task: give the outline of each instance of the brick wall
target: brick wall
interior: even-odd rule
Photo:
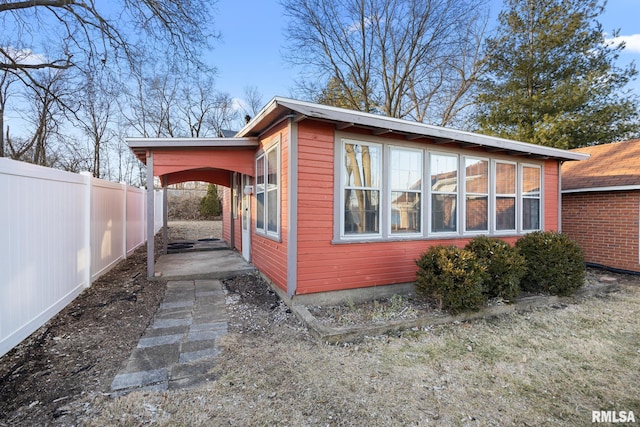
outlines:
[[[640,191],[614,191],[607,192],[566,193],[562,195],[562,231],[568,235],[579,244],[583,251],[587,262],[625,270],[640,272],[639,248],[640,238]]]

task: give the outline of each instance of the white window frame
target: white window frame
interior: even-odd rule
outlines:
[[[526,233],[542,230],[543,228],[543,214],[542,216],[543,208],[543,168],[539,165],[524,163],[519,163],[519,174],[520,178],[518,182],[520,186],[519,191],[519,196],[520,210],[521,214],[519,220],[519,228],[521,232]],[[536,199],[539,201],[538,220],[539,228],[533,229],[524,229],[524,199]],[[538,169],[539,173],[539,189],[538,196],[534,197],[525,195],[524,186],[524,169],[527,168]]]
[[[494,159],[492,169],[493,181],[492,190],[493,194],[492,199],[493,203],[492,204],[491,212],[493,216],[493,225],[492,230],[494,234],[499,235],[517,234],[519,230],[519,171],[518,162]],[[498,229],[497,218],[498,218],[497,211],[497,199],[500,197],[512,197],[514,200],[514,229]],[[498,178],[497,174],[498,164],[506,164],[514,166],[514,193],[498,193]]]
[[[454,152],[427,150],[427,168],[425,176],[429,184],[428,187],[428,201],[429,212],[425,214],[428,219],[427,235],[431,237],[445,237],[461,235],[461,208],[461,188],[460,184],[461,178],[460,164],[462,156],[458,152]],[[431,169],[431,158],[435,155],[450,157],[455,157],[457,170],[456,171],[456,192],[451,192],[433,191],[431,181],[432,172]],[[456,229],[453,231],[433,231],[433,226],[432,222],[433,214],[433,194],[455,195],[456,206],[455,213]]]
[[[487,234],[491,232],[492,216],[492,204],[491,191],[493,179],[492,178],[492,163],[490,158],[472,155],[462,155],[462,174],[465,176],[463,180],[464,184],[462,199],[463,211],[461,215],[463,223],[462,234],[466,235]],[[482,196],[487,198],[487,228],[484,230],[467,230],[467,195],[476,196]],[[487,166],[487,189],[486,193],[469,193],[467,190],[467,185],[468,179],[466,161],[467,159],[486,162]]]
[[[424,226],[425,206],[424,187],[425,165],[425,150],[406,146],[390,145],[388,148],[388,161],[389,167],[385,168],[389,172],[381,177],[387,185],[388,189],[387,192],[388,208],[387,212],[388,216],[388,222],[387,232],[389,237],[398,238],[409,237],[407,238],[423,236],[425,228]],[[392,207],[392,192],[403,192],[418,193],[420,200],[420,227],[418,231],[414,232],[394,232],[392,228],[392,220],[393,216]],[[421,182],[419,190],[411,190],[396,188],[391,185],[392,163],[391,158],[393,150],[411,152],[420,154]]]
[[[534,230],[523,230],[523,194],[522,189],[523,167],[534,167],[540,169],[540,229],[544,230],[545,195],[544,162],[521,162],[503,155],[494,156],[463,149],[455,149],[450,150],[439,147],[395,140],[372,136],[356,135],[338,131],[334,138],[334,210],[333,243],[338,244],[344,243],[415,240],[430,240],[464,238],[485,235],[499,237],[523,235]],[[380,155],[378,173],[379,180],[378,187],[361,187],[366,190],[374,190],[379,192],[378,233],[345,234],[345,192],[346,174],[345,159],[346,153],[345,144],[366,145],[377,148]],[[391,195],[393,191],[405,191],[392,188],[390,163],[393,149],[420,152],[422,157],[421,216],[421,232],[392,232],[392,202]],[[457,158],[456,221],[456,231],[432,231],[432,194],[455,194],[451,192],[432,191],[431,180],[431,159],[434,154]],[[488,162],[488,194],[471,193],[488,197],[487,230],[467,230],[466,217],[466,163],[466,159],[475,159]],[[497,230],[497,201],[498,197],[514,197],[515,220],[514,229]],[[515,177],[515,194],[497,194],[497,169],[499,164],[511,165],[514,169]]]
[[[347,138],[339,138],[340,144],[338,167],[340,169],[339,192],[339,203],[337,211],[340,218],[340,228],[339,233],[340,239],[349,240],[378,239],[383,237],[383,222],[382,218],[385,211],[384,207],[386,202],[385,197],[384,184],[386,177],[384,173],[385,153],[383,144],[378,143],[367,140],[359,140]],[[345,162],[346,154],[346,144],[361,145],[365,145],[378,148],[380,157],[378,174],[379,180],[379,187],[357,187],[362,190],[369,191],[378,191],[379,202],[378,223],[378,233],[369,233],[351,234],[345,233],[345,190],[347,189],[346,182],[347,182]]]
[[[256,195],[256,209],[255,230],[258,234],[280,240],[281,224],[281,169],[280,171],[281,159],[280,140],[278,136],[276,141],[267,149],[261,152],[256,156],[255,163],[255,167],[256,175],[255,179]],[[276,199],[276,231],[269,230],[269,206],[268,195],[269,191],[267,187],[268,186],[269,164],[269,155],[276,149],[276,169],[277,183],[275,191],[277,192]],[[258,228],[258,214],[257,210],[258,202],[257,197],[259,193],[264,193],[263,212],[263,228]],[[258,163],[262,158],[264,161],[264,173],[263,177],[264,181],[264,189],[260,192],[258,189]]]

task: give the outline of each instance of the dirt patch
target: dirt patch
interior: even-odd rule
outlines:
[[[428,301],[411,294],[409,295],[394,295],[389,298],[382,298],[370,301],[356,303],[350,302],[335,305],[313,306],[306,307],[310,314],[321,324],[333,328],[350,328],[367,327],[391,323],[400,324],[403,320],[408,322],[418,319],[431,319],[436,320],[449,317],[448,313],[442,310],[435,301]],[[585,283],[579,291],[580,294],[592,295],[599,292],[604,288],[616,288],[621,285],[628,284],[640,283],[640,276],[611,273],[588,267]],[[495,298],[488,301],[488,308],[510,305],[510,303],[499,298]],[[536,295],[528,294],[523,294],[524,300],[537,297]],[[541,297],[541,305],[546,304]]]
[[[143,246],[86,289],[69,305],[46,324],[0,359],[0,425],[40,425],[52,422],[66,415],[65,405],[85,394],[97,391],[104,392],[108,390],[115,374],[127,358],[155,312],[164,294],[165,282],[149,282],[146,278],[146,246]],[[158,239],[156,247],[161,246]]]

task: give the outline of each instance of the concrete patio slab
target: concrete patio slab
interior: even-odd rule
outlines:
[[[242,274],[255,271],[254,267],[243,259],[240,254],[228,249],[224,250],[180,253],[161,255],[158,259],[155,265],[155,277],[152,279],[161,280],[182,280],[220,279],[228,278]]]

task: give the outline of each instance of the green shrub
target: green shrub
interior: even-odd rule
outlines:
[[[212,218],[220,215],[221,211],[221,205],[217,190],[217,185],[209,184],[206,195],[201,199],[200,204],[200,212],[203,217],[208,218]]]
[[[470,241],[464,248],[475,254],[481,266],[485,268],[486,273],[483,283],[483,288],[486,295],[490,298],[500,297],[506,300],[513,300],[520,294],[520,282],[526,271],[526,263],[524,258],[518,253],[516,249],[500,239],[483,236],[478,236]]]
[[[539,293],[547,293],[553,295],[569,295],[584,284],[585,276],[585,265],[582,251],[578,245],[564,234],[553,232],[533,232],[519,239],[516,243],[516,247],[521,255],[525,258],[527,265],[527,272],[521,281],[521,287],[523,291]]]
[[[472,252],[452,246],[435,246],[424,252],[416,262],[418,268],[416,282],[417,294],[437,300],[441,307],[454,313],[465,311],[478,310],[485,304],[487,299],[482,287],[484,270]]]

